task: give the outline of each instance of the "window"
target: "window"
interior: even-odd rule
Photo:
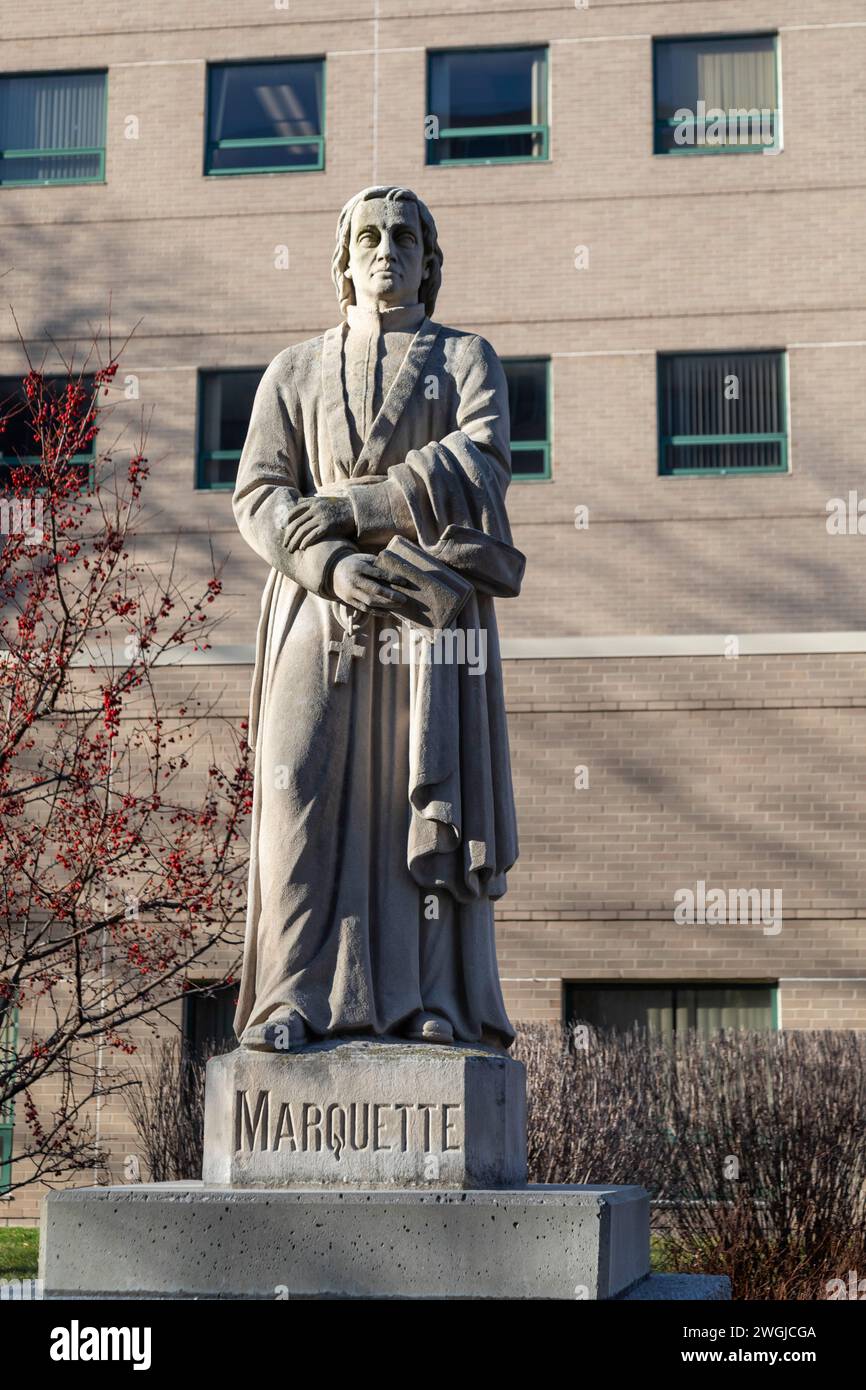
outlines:
[[[777,40],[775,35],[742,36],[656,40],[654,46],[655,123],[655,154],[759,152],[781,148],[781,129],[778,102]]]
[[[208,68],[206,174],[221,175],[322,170],[324,166],[324,63],[321,59],[215,65]]]
[[[264,369],[244,369],[202,373],[200,378],[199,415],[198,488],[229,489],[234,487],[238,464],[247,432],[255,394]]]
[[[551,475],[549,431],[549,359],[514,358],[502,360],[508,384],[512,462],[512,476],[515,481],[532,481],[549,479]]]
[[[23,465],[36,467],[41,463],[38,441],[33,432],[31,411],[26,400],[22,379],[18,377],[2,377],[0,381],[0,487],[8,484],[10,468]],[[74,455],[70,463],[78,472],[83,484],[89,481],[96,456],[96,440],[94,437],[83,451]],[[67,376],[45,377],[46,396],[57,400],[70,382]],[[89,377],[81,377],[80,383],[90,401],[94,390],[94,380]]]
[[[105,72],[73,72],[16,75],[0,77],[0,184],[10,186],[83,183],[105,181],[105,114],[107,82]]]
[[[636,1025],[656,1035],[668,1036],[690,1028],[707,1037],[723,1029],[772,1030],[777,1028],[777,986],[769,984],[671,983],[636,984],[632,983],[616,984],[587,982],[566,985],[566,1017],[569,1022],[585,1022],[595,1027],[624,1031]]]
[[[427,163],[436,165],[489,164],[544,160],[548,159],[549,136],[547,120],[547,49],[539,47],[454,50],[430,53],[428,73],[428,109],[435,121],[427,121]]]
[[[11,1183],[11,1163],[14,1122],[14,1100],[10,1098],[4,1102],[1,1098],[9,1088],[9,1082],[17,1051],[18,1009],[0,1000],[0,1193],[7,1191]]]
[[[195,984],[195,991],[184,995],[182,1029],[184,1059],[203,1061],[236,1045],[234,1030],[234,1019],[238,998],[238,985],[216,982],[208,986],[207,981]]]
[[[659,469],[662,476],[694,476],[752,473],[784,472],[788,469],[786,363],[783,351],[731,352],[660,355],[658,359]]]

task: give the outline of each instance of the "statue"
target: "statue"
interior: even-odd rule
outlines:
[[[515,1037],[502,1000],[494,942],[493,901],[502,895],[518,846],[494,599],[518,594],[525,559],[512,545],[504,498],[510,478],[509,416],[505,376],[497,355],[483,338],[432,321],[443,260],[432,215],[415,193],[397,187],[371,187],[350,199],[340,214],[332,273],[345,320],[323,335],[284,350],[268,367],[257,391],[234,494],[234,512],[243,538],[272,567],[261,602],[249,739],[256,752],[247,930],[236,1030],[245,1047],[267,1051],[298,1048],[320,1039],[397,1036],[430,1043],[479,1042],[507,1049]]]

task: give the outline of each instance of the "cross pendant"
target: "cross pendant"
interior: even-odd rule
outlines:
[[[351,662],[354,657],[359,657],[364,655],[366,648],[355,644],[353,634],[349,631],[344,631],[341,641],[333,640],[329,642],[329,652],[333,652],[338,654],[334,677],[334,684],[347,682],[351,669]]]

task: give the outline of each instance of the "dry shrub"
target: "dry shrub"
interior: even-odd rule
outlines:
[[[203,1150],[205,1075],[206,1062],[198,1058],[185,1056],[178,1038],[169,1038],[150,1048],[148,1061],[134,1074],[135,1084],[127,1091],[127,1106],[140,1143],[142,1155],[152,1182],[201,1179]],[[211,1054],[227,1050],[230,1044],[211,1046]]]
[[[737,1299],[827,1298],[827,1282],[856,1270],[866,1277],[866,1035],[852,1032],[729,1032],[705,1039],[691,1031],[672,1042],[637,1030],[624,1034],[587,1030],[578,1033],[548,1025],[523,1025],[513,1052],[528,1068],[530,1181],[549,1183],[639,1183],[652,1194],[655,1229],[663,1234],[670,1268],[730,1274]]]
[[[735,1299],[826,1299],[828,1280],[866,1277],[866,1035],[850,1032],[728,1032],[709,1038],[681,1033],[674,1042],[636,1030],[623,1034],[532,1024],[520,1026],[513,1054],[527,1065],[529,1174],[531,1183],[639,1183],[653,1199],[653,1225],[668,1268],[730,1275]],[[201,1173],[205,1063],[184,1058],[177,1040],[156,1047],[128,1093],[130,1110],[152,1181],[198,1178]]]

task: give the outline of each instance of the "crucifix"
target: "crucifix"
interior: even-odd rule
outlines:
[[[364,655],[366,648],[361,645],[356,645],[354,640],[357,629],[351,626],[344,629],[341,641],[333,640],[329,641],[329,652],[338,653],[334,676],[334,683],[344,683],[348,681],[351,669],[351,662],[354,657],[360,657]]]

